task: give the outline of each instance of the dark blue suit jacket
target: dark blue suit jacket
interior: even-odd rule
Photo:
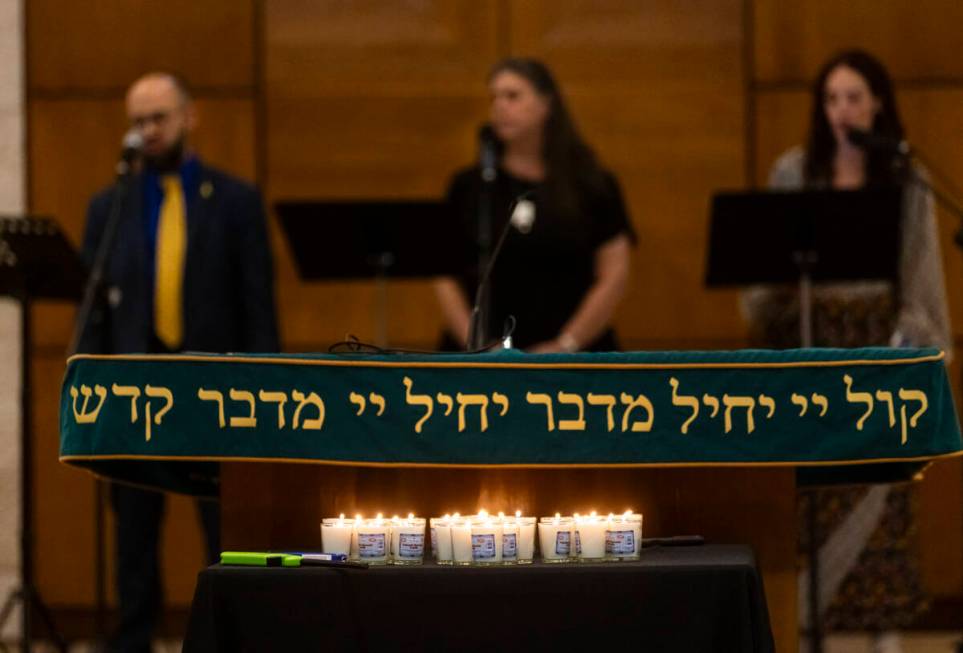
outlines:
[[[262,199],[255,187],[215,169],[201,165],[198,189],[186,196],[188,237],[184,281],[184,337],[182,350],[216,352],[276,352],[279,344],[273,287],[273,269]],[[105,274],[105,300],[95,312],[81,342],[80,352],[113,354],[149,352],[153,333],[152,283],[143,206],[143,178],[136,175],[128,193]],[[106,223],[114,190],[112,186],[94,197],[89,206],[82,254],[88,266],[92,263]]]

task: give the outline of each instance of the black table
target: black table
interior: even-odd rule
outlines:
[[[523,566],[491,568],[450,568],[432,564],[406,568],[334,569],[326,567],[274,568],[213,566],[200,573],[183,652],[292,651],[348,651],[475,650],[493,653],[509,650],[584,650],[599,653],[630,650],[659,651],[749,651],[772,652],[774,648],[762,581],[751,550],[742,546],[705,546],[644,549],[639,562]]]

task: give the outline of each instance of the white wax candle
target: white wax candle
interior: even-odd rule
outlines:
[[[514,519],[503,521],[502,528],[502,539],[501,543],[502,549],[502,562],[506,564],[514,564],[518,559],[518,537],[519,527],[517,523]]]
[[[538,525],[539,541],[542,558],[547,563],[567,562],[573,554],[572,522],[570,518],[563,518],[556,514],[555,518],[549,517],[542,517]]]
[[[606,549],[607,557],[617,560],[630,559],[636,559],[640,556],[642,532],[642,514],[627,512],[619,516],[611,516],[606,536]]]
[[[484,521],[472,521],[471,529],[472,562],[477,565],[502,564],[502,541],[503,529],[501,524],[489,519]]]
[[[452,545],[452,557],[454,565],[470,565],[472,561],[472,552],[471,523],[467,520],[461,520],[451,522],[450,530]]]
[[[332,522],[322,522],[321,527],[322,549],[323,553],[333,553],[349,555],[350,554],[352,534],[354,527],[348,520],[339,519]]]
[[[359,545],[359,559],[372,565],[386,564],[389,556],[390,544],[390,528],[388,523],[380,517],[366,521],[356,527]]]
[[[524,564],[531,563],[534,555],[534,546],[536,525],[536,521],[534,517],[516,517],[516,521],[518,525],[517,556],[517,560],[519,564]]]
[[[608,518],[600,518],[593,512],[590,516],[579,518],[576,522],[577,540],[580,548],[579,559],[584,561],[599,560],[604,559],[605,555],[606,535],[608,528]]]
[[[424,552],[425,524],[424,519],[416,518],[412,515],[408,519],[392,524],[391,540],[392,544],[392,561],[396,564],[422,564]]]
[[[434,556],[438,564],[449,565],[452,563],[452,542],[450,518],[433,518],[431,521],[431,543]]]

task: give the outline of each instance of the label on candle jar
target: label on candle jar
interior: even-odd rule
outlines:
[[[399,550],[396,555],[401,558],[422,558],[424,549],[424,533],[401,533],[399,536]]]
[[[386,537],[384,533],[359,533],[358,537],[359,557],[363,559],[370,558],[384,558],[386,554]]]
[[[634,531],[630,530],[625,530],[621,531],[606,531],[606,542],[605,549],[607,554],[620,555],[630,555],[635,553],[636,549],[636,545]]]
[[[495,534],[472,534],[472,552],[474,560],[485,560],[494,559],[496,556],[495,539]]]
[[[575,534],[575,542],[576,554],[581,554],[582,552],[580,537],[580,533],[576,529]]]
[[[569,556],[571,548],[571,539],[569,531],[558,531],[556,535],[555,555]]]
[[[504,559],[514,560],[517,556],[517,537],[515,533],[511,533],[509,534],[503,534],[502,543],[502,554]]]

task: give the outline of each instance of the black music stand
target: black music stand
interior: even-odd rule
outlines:
[[[21,304],[21,468],[21,487],[20,588],[10,592],[0,612],[0,630],[6,622],[18,600],[21,604],[24,650],[29,650],[32,639],[32,611],[36,610],[59,650],[66,652],[67,645],[54,626],[52,617],[34,585],[33,572],[32,440],[30,355],[31,349],[31,303],[37,299],[49,299],[75,301],[80,298],[86,273],[80,259],[52,219],[27,217],[22,218],[0,217],[0,294],[16,299]]]
[[[902,190],[896,187],[850,191],[774,191],[717,193],[712,200],[706,282],[707,287],[727,287],[757,284],[798,284],[800,307],[800,341],[802,347],[812,347],[812,282],[879,280],[899,282]],[[822,633],[819,606],[819,558],[817,540],[816,505],[812,499],[807,516],[809,534],[809,635],[813,653],[822,652]]]
[[[445,203],[438,200],[319,200],[315,201],[279,201],[275,206],[294,258],[300,279],[308,281],[374,279],[377,286],[376,324],[377,344],[385,347],[387,339],[387,282],[389,278],[426,278],[460,273],[467,260],[457,244],[462,242],[456,222],[447,212]]]

